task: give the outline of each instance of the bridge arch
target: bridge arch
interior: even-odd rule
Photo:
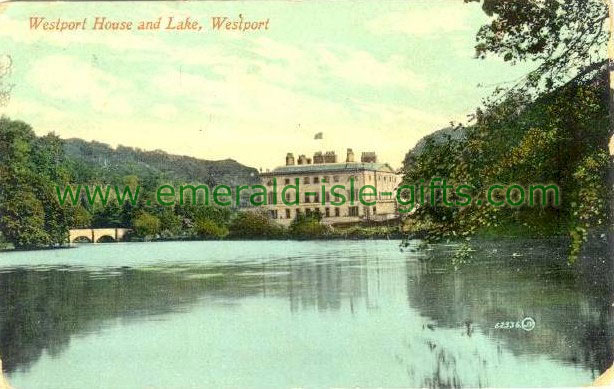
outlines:
[[[114,236],[113,236],[106,234],[107,235],[102,235],[98,237],[95,243],[104,243],[115,242],[117,241]]]
[[[69,243],[73,243],[77,240],[87,239],[89,242],[96,243],[109,240],[117,242],[121,241],[130,230],[126,228],[97,228],[93,229],[73,229],[69,230]]]
[[[91,236],[81,235],[73,238],[72,237],[71,243],[92,243]]]

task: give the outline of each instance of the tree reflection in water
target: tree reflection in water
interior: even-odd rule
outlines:
[[[611,278],[611,268],[601,264],[598,247],[582,262],[586,266],[577,273],[545,261],[552,258],[556,243],[543,241],[513,242],[479,243],[474,263],[455,271],[440,263],[454,251],[452,247],[441,245],[430,251],[413,253],[399,253],[395,242],[370,242],[286,243],[296,247],[271,255],[253,254],[236,259],[228,248],[228,256],[211,261],[174,262],[120,267],[62,266],[16,267],[0,269],[0,351],[6,373],[27,371],[44,353],[59,357],[69,346],[72,338],[86,336],[114,326],[115,320],[139,322],[152,316],[194,311],[199,306],[228,306],[248,304],[252,301],[286,301],[286,312],[276,312],[280,321],[275,328],[266,327],[267,320],[257,317],[244,320],[261,320],[269,334],[261,334],[263,339],[276,339],[276,333],[297,320],[307,322],[303,336],[330,336],[330,348],[349,347],[347,355],[368,360],[389,358],[405,377],[396,382],[400,386],[450,387],[518,384],[519,369],[537,369],[555,361],[589,371],[596,378],[613,360],[612,284],[604,281]],[[533,331],[495,329],[496,322],[520,319],[531,317],[537,322]],[[330,319],[330,313],[335,314],[337,333],[310,335]],[[357,385],[361,382],[341,381],[328,384],[340,386]],[[349,345],[342,340],[355,333],[362,334]],[[523,253],[514,260],[500,261],[515,252]],[[217,242],[237,246],[243,242]],[[105,250],[115,250],[111,244]]]

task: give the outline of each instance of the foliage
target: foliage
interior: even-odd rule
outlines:
[[[106,144],[94,141],[89,142],[79,139],[69,139],[64,142],[64,150],[67,157],[71,162],[74,175],[72,182],[83,183],[87,182],[120,183],[135,176],[146,192],[153,192],[160,183],[174,183],[183,184],[191,182],[213,186],[220,183],[231,185],[246,185],[258,183],[257,170],[240,164],[234,160],[210,161],[184,156],[172,155],[160,150],[148,151],[120,145],[115,149]]]
[[[380,239],[385,238],[396,239],[399,235],[399,230],[397,226],[392,227],[384,226],[364,226],[357,225],[346,228],[336,228],[331,232],[331,236],[347,239]]]
[[[171,238],[181,236],[183,232],[182,227],[181,218],[175,213],[173,208],[167,207],[160,207],[163,209],[154,209],[155,214],[159,219],[161,223],[161,229],[160,233],[161,237],[166,238]]]
[[[285,232],[283,228],[268,217],[266,213],[261,211],[245,211],[237,213],[230,225],[230,236],[233,238],[255,238],[264,239],[279,238],[284,236]]]
[[[14,244],[16,248],[31,248],[61,244],[66,241],[68,228],[72,222],[73,209],[59,205],[55,194],[55,185],[67,184],[68,173],[59,138],[52,134],[40,138],[36,137],[30,126],[25,123],[2,117],[0,121],[0,229],[7,240]]]
[[[522,225],[525,230],[538,234],[548,227],[556,226],[560,229],[551,233],[568,231],[575,240],[584,238],[587,228],[604,225],[608,217],[607,208],[608,189],[606,182],[609,160],[607,152],[608,126],[608,102],[606,78],[601,77],[589,82],[573,82],[534,101],[519,93],[510,93],[503,103],[489,105],[477,112],[475,126],[456,128],[466,135],[441,142],[427,141],[419,152],[410,151],[404,161],[405,183],[415,184],[419,178],[446,177],[451,185],[470,184],[475,188],[473,198],[483,200],[483,205],[474,204],[464,207],[422,206],[409,217],[405,227],[415,233],[420,228],[426,229],[428,238],[435,240],[445,237],[464,237],[487,229],[504,235],[510,225]],[[494,207],[486,204],[484,196],[488,186],[496,183],[507,184],[517,183],[526,186],[537,183],[556,183],[560,188],[562,203],[559,207],[547,206]],[[570,260],[574,260],[577,251],[571,250]]]
[[[193,224],[196,219],[209,219],[220,225],[227,225],[229,224],[232,213],[230,209],[223,207],[199,205],[193,205],[190,204],[186,205],[176,205],[174,208],[177,215],[185,221],[183,222],[187,225]]]
[[[318,214],[304,215],[306,214],[299,214],[292,222],[289,228],[289,233],[291,237],[299,239],[305,239],[322,238],[331,235],[331,229],[328,225],[321,223],[320,218]]]
[[[606,58],[606,46],[610,33],[605,23],[608,18],[608,2],[601,0],[537,0],[515,1],[483,0],[483,10],[491,18],[490,23],[481,27],[477,34],[476,57],[485,58],[487,54],[495,54],[512,63],[530,60],[539,62],[537,67],[509,88],[498,88],[490,103],[508,100],[514,93],[535,97],[565,85],[576,85],[600,78],[600,74],[613,68]],[[604,131],[601,122],[596,126],[601,134],[580,125],[570,137],[572,145],[581,138],[588,136],[598,136],[597,147],[591,152],[581,145],[572,149],[569,169],[564,172],[566,178],[577,177],[581,180],[570,193],[571,201],[566,209],[572,216],[568,223],[569,234],[572,240],[569,261],[574,261],[590,227],[604,223],[608,216],[610,229],[614,213],[614,203],[610,192],[614,187],[614,163],[604,150],[603,142],[607,143],[614,133],[614,121],[610,120],[608,131]],[[583,107],[587,107],[588,124],[594,112],[593,103],[603,107],[602,100],[593,98],[589,90],[584,97],[581,90],[577,97]],[[614,93],[609,82],[601,82],[596,94],[611,93],[606,100],[611,112],[614,107]],[[554,124],[570,125],[568,118],[561,117]],[[535,136],[561,135],[555,131]],[[581,112],[576,112],[574,119],[581,120]],[[549,145],[561,145],[554,139]],[[602,122],[606,116],[602,116],[597,119]],[[566,108],[568,104],[562,104],[560,108]],[[481,0],[464,0],[468,2]]]
[[[74,211],[73,220],[71,227],[76,228],[90,228],[92,221],[92,216],[85,208],[81,206],[77,206]]]
[[[149,213],[145,212],[141,212],[135,219],[133,222],[133,227],[136,235],[144,238],[155,237],[160,231],[161,227],[161,223],[159,218]]]
[[[605,22],[608,16],[608,10],[604,0],[520,0],[516,1],[483,0],[482,9],[490,18],[489,23],[482,26],[476,34],[476,57],[484,58],[489,54],[494,54],[512,63],[531,60],[539,62],[537,68],[518,81],[511,89],[525,93],[537,94],[542,90],[548,91],[567,83],[572,76],[582,80],[593,78],[598,70],[602,68],[605,62],[605,50],[608,34]],[[465,0],[465,2],[477,2],[481,0]]]
[[[63,244],[67,242],[69,228],[135,227],[137,237],[187,238],[198,235],[207,235],[204,220],[210,220],[222,229],[212,234],[219,237],[230,222],[232,210],[200,204],[190,204],[167,207],[155,204],[155,189],[162,184],[181,185],[187,182],[198,182],[212,186],[222,182],[226,184],[246,184],[258,182],[256,169],[246,167],[232,160],[216,161],[206,161],[188,157],[175,156],[159,151],[148,152],[132,148],[120,146],[114,149],[105,144],[97,142],[86,142],[79,139],[62,140],[52,133],[38,138],[28,124],[3,117],[0,121],[0,231],[4,239],[18,248],[31,248]],[[135,205],[127,201],[121,206],[114,199],[113,190],[107,204],[89,204],[82,191],[79,205],[59,206],[55,189],[56,184],[63,187],[69,183],[87,185],[128,185],[134,191],[138,184],[141,188],[138,201]]]
[[[44,210],[40,201],[31,192],[25,192],[18,198],[13,197],[2,202],[2,214],[0,221],[4,236],[18,248],[33,248],[39,246],[50,245],[51,239],[44,229],[45,225],[45,217]]]
[[[193,227],[195,232],[199,237],[211,239],[221,239],[227,236],[229,232],[225,226],[220,226],[214,221],[205,217],[198,217],[195,222]]]

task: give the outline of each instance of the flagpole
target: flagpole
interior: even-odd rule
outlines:
[[[323,147],[323,132],[317,132],[314,136],[315,146],[316,144],[316,150],[313,151],[315,152],[320,151],[324,153],[327,150],[323,150],[322,145]]]

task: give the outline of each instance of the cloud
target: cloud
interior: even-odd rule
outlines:
[[[447,115],[437,114],[430,110],[428,111],[398,104],[387,104],[376,102],[370,102],[352,101],[356,105],[359,112],[363,115],[373,117],[370,119],[375,121],[379,127],[391,130],[394,134],[395,129],[404,128],[429,128],[444,125],[448,122]]]
[[[427,81],[411,69],[409,64],[405,58],[399,55],[393,55],[383,58],[377,58],[365,50],[335,46],[331,44],[314,45],[309,47],[283,44],[268,38],[259,38],[254,41],[250,51],[259,57],[259,71],[260,75],[271,82],[292,86],[301,85],[313,85],[330,83],[331,79],[345,82],[350,86],[356,85],[377,88],[391,87],[421,90],[427,86]]]
[[[420,137],[449,123],[445,115],[440,115],[401,103],[384,103],[369,101],[355,97],[341,102],[337,102],[299,92],[270,83],[255,74],[228,74],[223,80],[213,80],[202,75],[185,72],[172,71],[161,73],[152,78],[152,84],[169,98],[184,102],[189,98],[196,109],[188,109],[182,120],[191,121],[186,115],[194,115],[205,123],[211,114],[214,119],[212,125],[207,122],[205,134],[208,143],[200,145],[199,153],[206,152],[213,155],[224,149],[234,147],[235,152],[261,163],[265,159],[277,161],[288,147],[297,148],[297,152],[312,152],[311,148],[323,147],[312,142],[314,132],[325,131],[325,149],[342,150],[347,147],[356,147],[362,150],[372,149],[374,144],[383,152],[382,156],[396,163],[395,151],[399,144],[410,145],[418,141]],[[267,150],[267,155],[254,156],[244,151],[249,150]]]
[[[312,97],[308,94],[297,92],[269,82],[256,74],[235,72],[231,70],[221,79],[211,79],[201,75],[187,72],[174,70],[160,73],[151,78],[151,85],[157,87],[161,93],[184,103],[189,101],[199,112],[229,118],[244,123],[258,123],[263,124],[272,122],[285,125],[306,120],[310,117],[337,116],[345,112],[346,108],[336,103]]]
[[[35,101],[16,98],[11,98],[7,106],[3,108],[2,113],[11,116],[16,119],[33,118],[33,117],[38,118],[45,122],[52,123],[59,123],[66,120],[69,116],[66,112],[51,106],[39,103]]]
[[[328,70],[332,76],[338,78],[358,84],[362,84],[374,87],[386,87],[390,86],[421,90],[427,86],[426,82],[413,72],[405,63],[401,56],[394,55],[390,56],[386,61],[380,61],[367,52],[359,50],[341,50],[336,53],[327,49],[322,49],[318,51],[319,57],[318,59],[324,69]]]
[[[125,94],[132,89],[129,81],[125,79],[120,79],[74,57],[65,55],[49,55],[37,61],[30,70],[28,76],[29,84],[36,87],[43,94],[61,101],[78,102],[87,102],[94,111],[115,115],[124,115],[132,113],[132,107]]]
[[[172,118],[176,116],[179,110],[172,104],[167,104],[156,104],[151,108],[151,112],[153,116],[161,119],[167,120]]]
[[[312,142],[314,132],[325,131],[325,147],[338,150],[346,148],[387,150],[383,158],[392,162],[422,135],[447,124],[449,115],[431,96],[435,87],[448,91],[451,87],[442,81],[442,74],[424,66],[424,61],[405,43],[412,40],[403,35],[394,36],[384,45],[372,45],[373,34],[408,34],[421,37],[431,33],[447,42],[450,38],[436,35],[466,28],[466,6],[441,6],[448,3],[437,2],[434,10],[421,5],[392,5],[388,8],[402,6],[407,11],[371,17],[367,37],[363,36],[365,21],[358,23],[351,39],[312,40],[308,32],[299,38],[273,31],[266,35],[236,35],[224,34],[195,36],[133,31],[129,33],[82,31],[74,34],[29,31],[28,12],[12,18],[0,14],[0,40],[14,47],[28,47],[19,53],[37,52],[29,68],[23,66],[15,96],[31,102],[18,101],[11,109],[27,113],[23,117],[42,127],[61,129],[62,134],[150,148],[158,148],[210,158],[234,157],[253,164],[276,162],[290,147],[305,153],[323,145]],[[142,18],[166,13],[155,7],[137,14]],[[85,4],[71,14],[91,17],[90,6]],[[106,67],[90,61],[91,53],[95,54]],[[172,13],[189,4],[172,3]],[[448,62],[450,53],[449,48],[442,56]]]
[[[433,34],[447,34],[453,32],[472,30],[468,21],[470,14],[473,10],[468,6],[459,1],[455,2],[447,2],[434,5],[430,1],[428,7],[400,10],[381,15],[367,23],[368,30],[376,34],[382,34],[399,33],[416,36],[423,36]]]

